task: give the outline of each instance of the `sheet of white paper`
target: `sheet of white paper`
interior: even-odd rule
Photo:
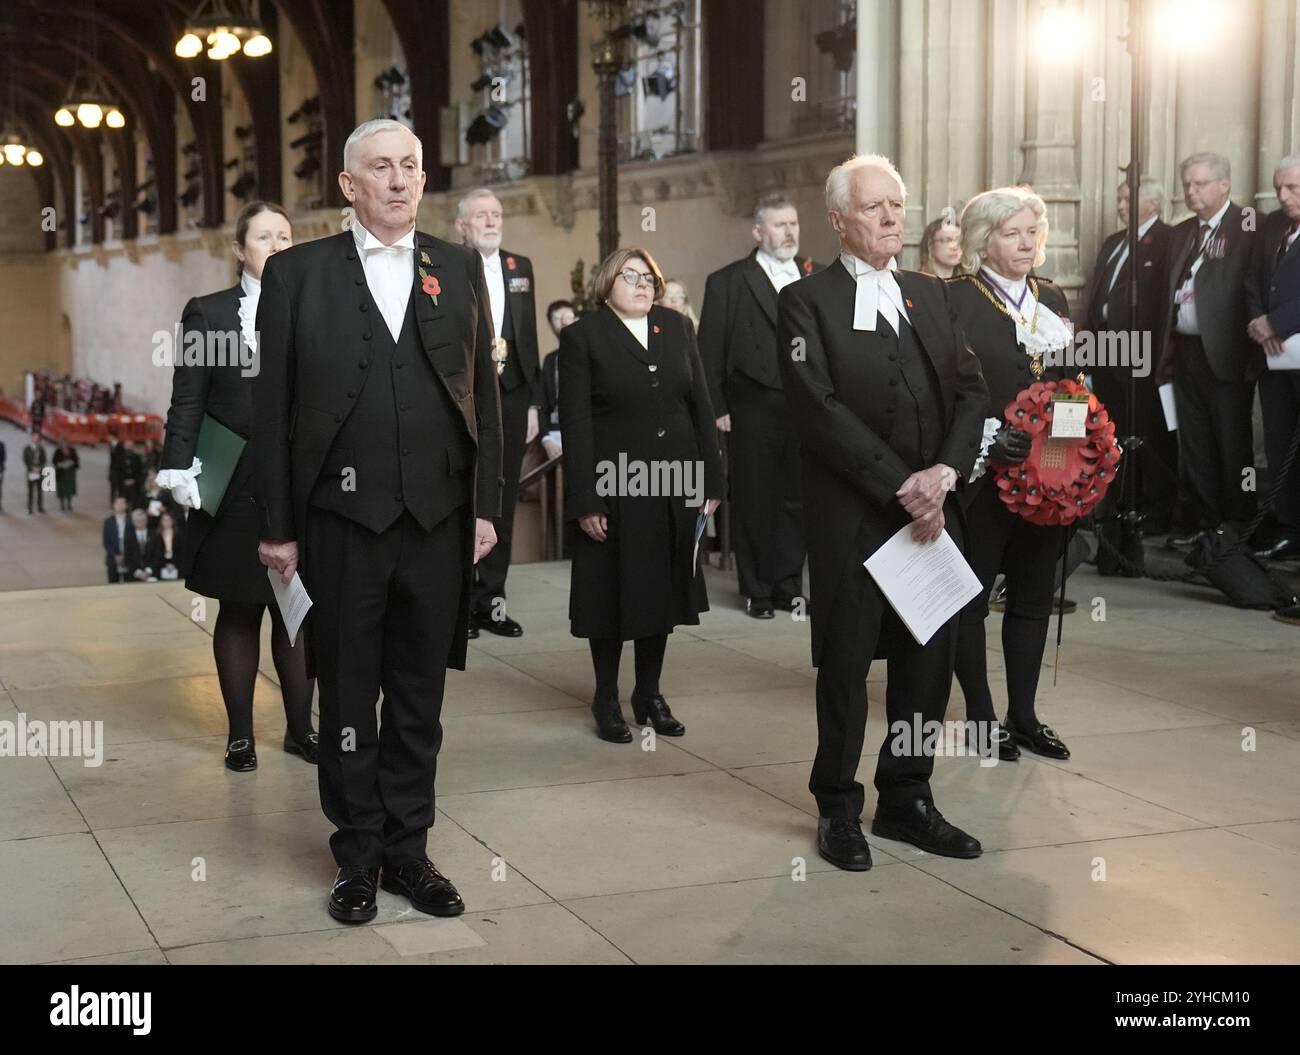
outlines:
[[[1088,403],[1068,400],[1053,400],[1053,416],[1050,434],[1051,438],[1064,439],[1086,438],[1087,432]]]
[[[698,568],[698,557],[700,542],[706,529],[708,521],[708,517],[704,511],[707,506],[701,508],[701,512],[697,518],[694,534],[694,543],[692,565],[693,570]]]
[[[1174,383],[1166,383],[1158,386],[1158,391],[1162,408],[1167,425],[1167,431],[1176,431],[1178,427],[1174,396]]]
[[[287,584],[282,582],[280,574],[271,568],[267,568],[268,577],[290,641],[296,645],[298,631],[302,622],[313,603],[296,571],[291,581]]]
[[[1283,340],[1283,353],[1277,356],[1265,356],[1268,370],[1295,370],[1300,369],[1300,333]]]
[[[908,523],[864,561],[864,565],[895,611],[920,645],[925,645],[937,631],[983,589],[979,580],[946,530],[934,542],[918,543],[912,539],[913,525]]]

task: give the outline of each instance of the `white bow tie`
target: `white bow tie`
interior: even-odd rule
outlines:
[[[875,331],[877,315],[882,316],[897,335],[900,331],[899,315],[910,321],[899,285],[892,269],[879,270],[846,253],[842,258],[846,267],[855,278],[856,288],[855,307],[853,329],[860,331]]]

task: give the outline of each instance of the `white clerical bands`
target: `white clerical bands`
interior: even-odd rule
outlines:
[[[902,293],[894,273],[896,262],[891,259],[889,267],[883,270],[877,270],[862,260],[849,254],[841,254],[841,261],[856,281],[856,291],[853,329],[860,331],[875,331],[877,315],[883,317],[896,334],[900,331],[899,317],[910,320]]]

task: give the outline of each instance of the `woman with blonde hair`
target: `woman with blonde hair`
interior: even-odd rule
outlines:
[[[698,332],[699,320],[692,306],[684,283],[678,279],[666,279],[662,300],[662,305],[686,316]]]
[[[966,523],[967,556],[984,589],[960,616],[955,673],[966,699],[967,720],[990,723],[1002,760],[1016,760],[1021,746],[1048,758],[1069,759],[1067,746],[1036,715],[1035,699],[1051,611],[1055,568],[1062,551],[1062,527],[1032,525],[1001,503],[989,463],[1021,464],[1031,452],[1029,435],[1004,423],[1002,409],[1035,380],[1064,377],[1061,354],[1074,339],[1066,298],[1057,286],[1030,273],[1044,262],[1048,225],[1044,200],[1025,187],[1008,187],[983,192],[966,204],[961,216],[962,274],[948,283],[949,298],[971,350],[978,356],[989,394],[984,435],[979,457],[961,496]],[[1006,575],[1007,599],[1001,631],[1008,695],[1008,716],[999,730],[988,683],[985,630],[989,596],[999,571]]]
[[[652,724],[658,734],[680,736],[685,731],[660,692],[659,681],[668,636],[677,625],[695,625],[708,606],[704,579],[697,562],[695,529],[699,516],[713,513],[725,491],[714,415],[692,325],[685,316],[655,303],[664,291],[663,274],[647,250],[631,247],[617,250],[601,263],[593,283],[593,301],[599,306],[560,332],[559,409],[565,454],[566,516],[580,523],[571,568],[570,620],[573,636],[589,638],[596,684],[592,710],[600,738],[625,744],[633,739],[619,704],[618,673],[624,641],[635,641],[636,682],[631,699],[636,722]]]

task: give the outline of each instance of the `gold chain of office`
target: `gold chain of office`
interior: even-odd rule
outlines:
[[[1000,312],[1014,321],[1018,319],[1021,324],[1028,327],[1030,334],[1036,334],[1038,318],[1039,302],[1038,286],[1032,276],[1027,278],[1028,287],[1034,298],[1035,304],[1032,317],[1028,319],[1018,311],[1013,313],[1000,297],[988,288],[976,275],[962,275],[961,278],[971,281],[990,303]],[[1040,378],[1044,371],[1042,352],[1032,352],[1030,366],[1031,374],[1036,378]]]

